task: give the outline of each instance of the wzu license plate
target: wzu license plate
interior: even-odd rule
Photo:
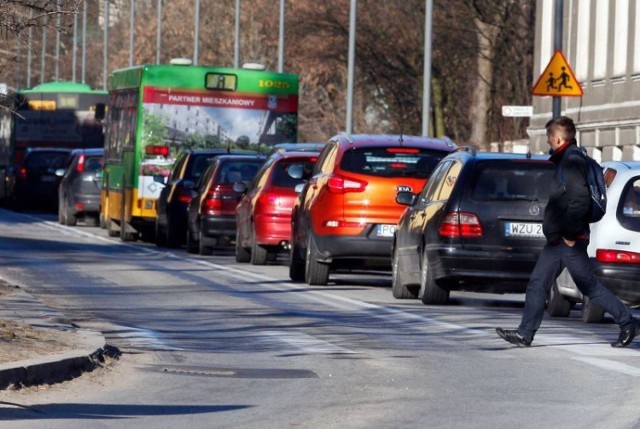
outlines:
[[[396,227],[396,225],[389,225],[383,224],[381,225],[377,225],[377,234],[375,234],[379,237],[393,237]]]
[[[544,237],[542,230],[542,223],[510,222],[505,222],[505,236],[514,237],[540,238]]]

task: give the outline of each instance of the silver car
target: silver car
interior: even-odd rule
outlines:
[[[640,305],[640,161],[610,161],[602,164],[607,188],[607,210],[603,219],[591,225],[591,235],[588,253],[594,264],[596,274],[602,281],[604,285],[628,305],[633,307]],[[575,285],[566,268],[558,278],[550,294],[547,309],[550,316],[568,316],[574,304],[581,303],[582,320],[589,323],[602,322],[604,315],[603,309],[582,295]]]

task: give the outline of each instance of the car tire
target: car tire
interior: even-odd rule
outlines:
[[[171,225],[171,219],[167,216],[166,233],[166,246],[170,248],[176,248],[180,247],[181,243],[181,238],[178,232],[176,227]],[[189,234],[187,230],[187,238]]]
[[[59,224],[64,225],[65,223],[64,217],[63,206],[61,203],[59,203],[58,208],[58,222]]]
[[[292,281],[297,282],[303,282],[305,279],[305,263],[299,255],[300,248],[292,243],[291,248],[289,254],[289,276]]]
[[[194,254],[195,254],[199,253],[200,247],[199,242],[200,241],[195,238],[195,234],[193,234],[189,227],[187,230],[186,247],[187,253]]]
[[[76,226],[77,224],[77,219],[73,213],[72,212],[68,204],[65,199],[65,201],[62,205],[62,209],[64,214],[64,225],[69,226]]]
[[[84,222],[85,226],[90,227],[95,227],[99,226],[99,220],[97,216],[93,215],[85,215],[84,218]]]
[[[392,293],[394,298],[399,299],[412,299],[417,298],[418,292],[415,287],[410,287],[405,284],[405,280],[401,272],[399,271],[398,266],[399,264],[398,255],[394,246],[392,258]]]
[[[450,291],[439,286],[436,282],[433,275],[433,270],[430,269],[426,253],[423,253],[423,259],[421,271],[421,285],[420,289],[422,294],[421,299],[422,303],[426,305],[446,305],[449,299]]]
[[[198,239],[199,247],[199,254],[205,256],[207,256],[212,255],[213,251],[213,247],[204,244],[205,242],[205,238],[201,230],[200,229],[199,234],[199,241]]]
[[[252,241],[251,253],[250,258],[250,263],[253,265],[266,265],[269,254],[268,250],[266,247],[259,245],[256,241],[255,234]]]
[[[328,283],[329,273],[329,264],[319,262],[315,256],[313,250],[313,240],[310,232],[309,235],[306,252],[305,267],[305,282],[310,285],[325,285]]]
[[[156,246],[161,247],[166,247],[167,240],[166,239],[166,234],[159,221],[157,217],[155,223],[155,225],[154,230],[155,228],[155,242]]]
[[[583,322],[588,323],[601,323],[604,318],[604,311],[602,307],[591,300],[584,295],[583,300],[581,316]]]
[[[240,235],[239,231],[236,231],[235,246],[235,258],[236,262],[241,263],[246,263],[250,261],[251,257],[249,251],[245,248],[241,246]]]
[[[572,303],[559,292],[558,286],[555,281],[550,291],[549,297],[547,303],[547,313],[552,317],[565,317],[569,316],[571,311]]]

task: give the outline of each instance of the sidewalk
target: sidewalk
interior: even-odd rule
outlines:
[[[60,313],[46,306],[30,294],[18,287],[9,285],[0,278],[0,390],[16,386],[27,386],[56,383],[74,378],[87,371],[91,371],[103,362],[108,349],[103,335],[99,332],[80,329],[76,327]]]

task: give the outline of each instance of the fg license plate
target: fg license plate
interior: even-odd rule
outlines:
[[[505,236],[512,237],[539,238],[544,238],[542,230],[542,223],[512,222],[505,222]]]
[[[56,180],[56,176],[41,176],[41,181],[44,182],[55,182]]]
[[[381,237],[393,237],[396,227],[396,225],[380,224],[382,225],[377,225],[376,232],[376,236]]]

